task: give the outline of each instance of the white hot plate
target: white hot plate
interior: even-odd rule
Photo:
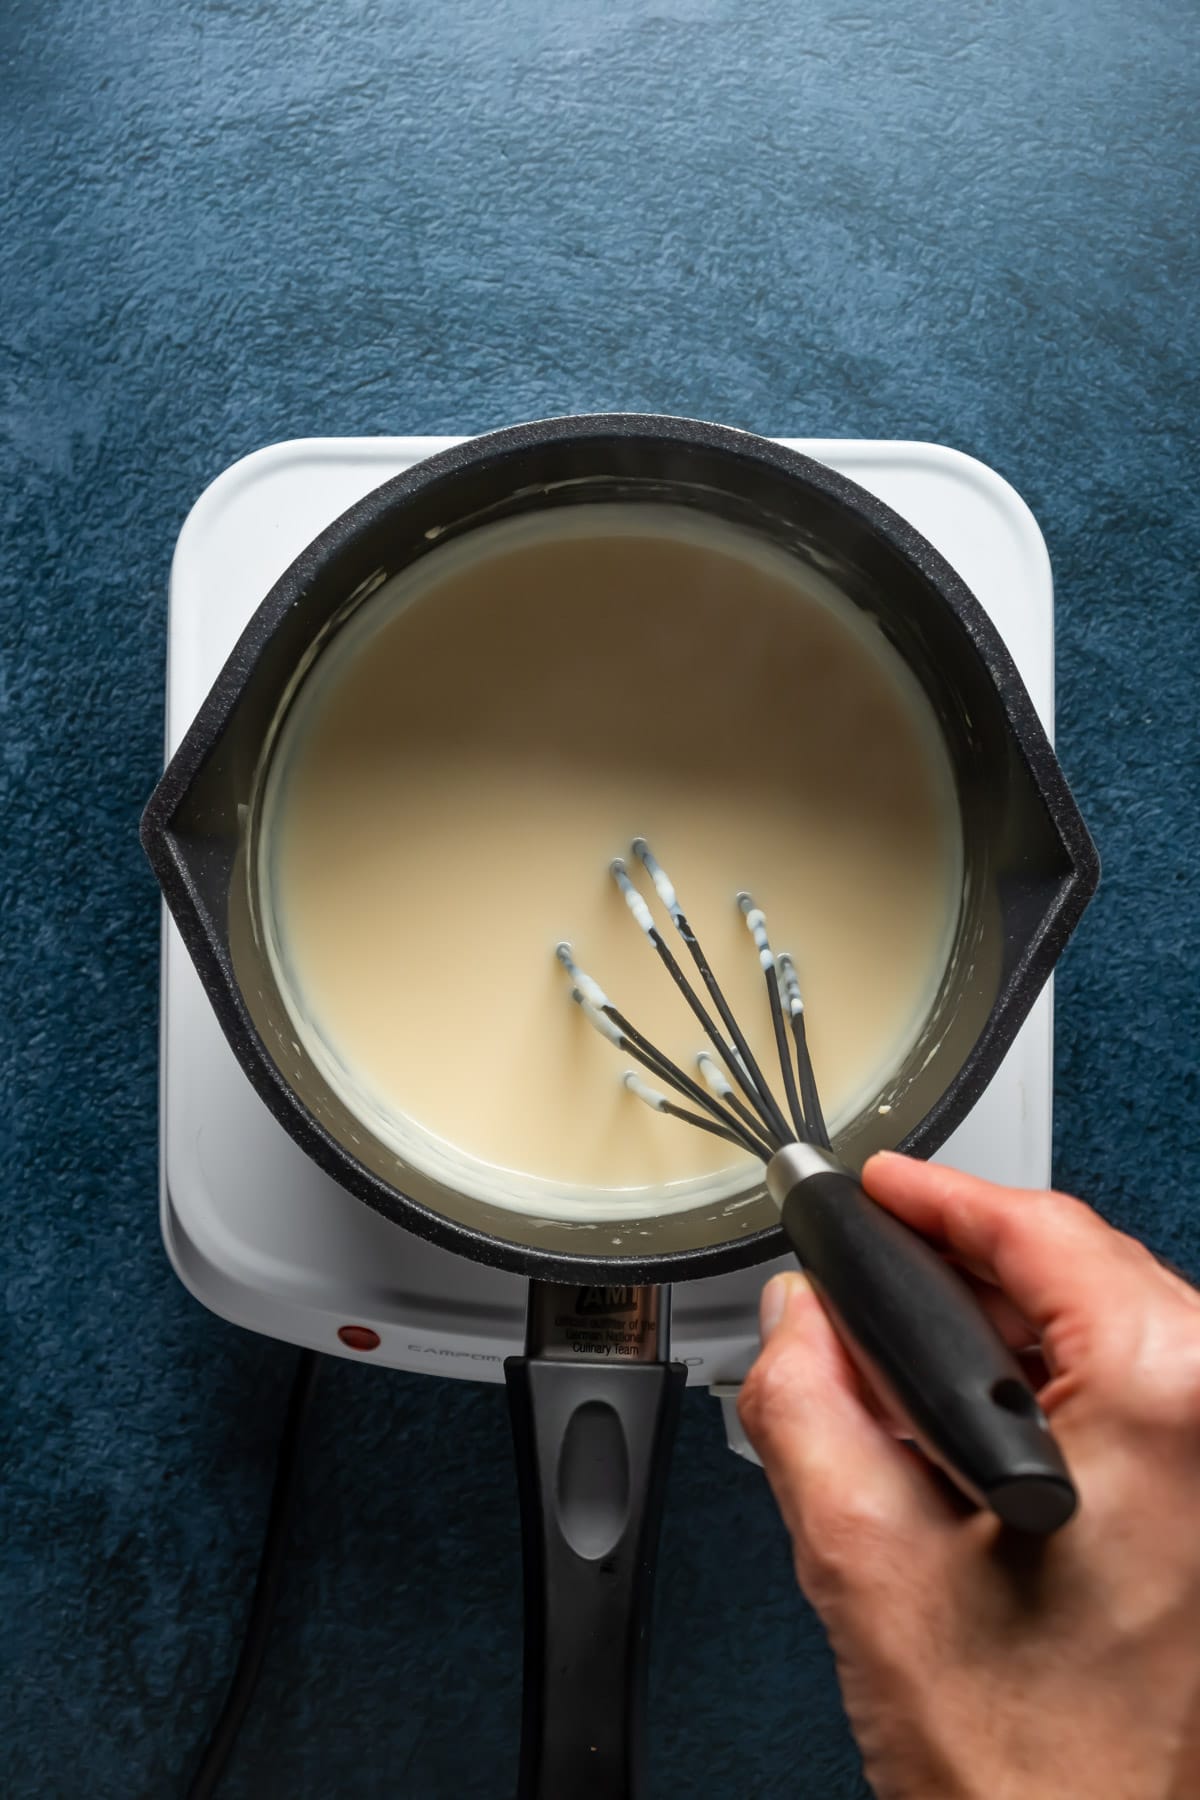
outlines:
[[[181,1280],[202,1303],[231,1322],[314,1350],[445,1376],[501,1381],[503,1359],[522,1349],[526,1283],[514,1275],[487,1269],[409,1236],[343,1191],[299,1150],[258,1099],[224,1039],[177,933],[164,913],[161,1032],[161,1226],[168,1253]],[[316,534],[368,491],[456,438],[300,439],[255,452],[225,471],[200,496],[181,530],[170,578],[166,720],[166,754],[172,754],[242,629],[277,577]],[[925,443],[783,440],[869,488],[915,525],[957,569],[999,627],[1051,738],[1054,720],[1053,588],[1046,547],[1028,507],[997,473],[959,452]],[[982,1099],[944,1147],[940,1159],[1007,1183],[1041,1187],[1050,1181],[1053,1007],[1048,985]],[[730,1442],[745,1452],[731,1400],[757,1348],[756,1302],[770,1265],[676,1286],[673,1299],[672,1354],[723,1400]]]

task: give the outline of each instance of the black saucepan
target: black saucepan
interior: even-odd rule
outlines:
[[[649,1588],[668,1455],[685,1374],[667,1358],[669,1283],[760,1262],[783,1253],[779,1208],[766,1190],[733,1215],[720,1203],[630,1222],[619,1250],[602,1226],[531,1219],[453,1190],[404,1165],[333,1092],[295,1041],[269,963],[256,938],[245,835],[257,781],[299,674],[379,582],[478,525],[533,511],[608,501],[680,504],[746,527],[818,569],[876,621],[920,681],[936,712],[956,777],[966,869],[957,942],[928,1023],[888,1085],[889,1113],[870,1105],[838,1134],[837,1155],[853,1168],[880,1146],[930,1154],[969,1111],[995,1072],[1095,889],[1099,864],[1076,804],[1007,650],[981,607],[938,553],[889,508],[829,468],[751,435],[699,422],[634,414],[548,420],[477,438],[421,464],[371,493],[324,531],[273,587],[247,627],[146,808],[141,836],[158,880],[223,1028],[251,1081],[288,1132],[340,1184],[400,1227],[485,1263],[524,1273],[531,1281],[527,1354],[508,1366],[526,1557],[526,1655],[521,1794],[543,1800],[636,1793]]]

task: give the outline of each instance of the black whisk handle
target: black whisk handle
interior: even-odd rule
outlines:
[[[1004,1523],[1027,1533],[1048,1534],[1065,1524],[1076,1510],[1077,1495],[1070,1473],[1027,1378],[959,1276],[925,1240],[869,1198],[857,1178],[822,1150],[798,1143],[781,1149],[768,1166],[768,1188],[779,1206],[784,1232],[843,1341],[882,1401],[910,1426],[913,1438],[977,1505],[990,1508]]]

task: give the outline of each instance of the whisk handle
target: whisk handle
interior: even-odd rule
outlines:
[[[869,1198],[856,1177],[824,1152],[806,1145],[792,1145],[779,1152],[768,1167],[768,1187],[780,1207],[783,1230],[845,1344],[882,1400],[909,1424],[918,1444],[978,1506],[991,1508],[1009,1526],[1034,1534],[1050,1534],[1068,1521],[1078,1502],[1072,1478],[1035,1395],[1019,1365],[956,1272],[924,1239]]]

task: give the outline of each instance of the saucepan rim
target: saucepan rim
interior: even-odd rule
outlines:
[[[945,1091],[901,1145],[915,1154],[928,1155],[943,1142],[983,1093],[1086,907],[1099,879],[1099,860],[1067,781],[1008,650],[985,611],[950,564],[899,514],[846,477],[793,449],[732,427],[667,415],[618,413],[569,415],[521,424],[462,441],[386,481],[340,515],[292,562],[256,610],[154,790],[140,825],[144,848],[226,1035],[258,1092],[292,1137],[341,1186],[413,1233],[474,1260],[535,1278],[587,1282],[663,1282],[719,1274],[782,1254],[783,1238],[776,1226],[709,1244],[622,1256],[548,1249],[455,1220],[419,1202],[360,1163],[309,1111],[276,1064],[250,1017],[235,974],[228,938],[198,892],[173,824],[190,789],[222,737],[249,674],[288,611],[358,543],[413,499],[473,468],[547,446],[625,439],[716,452],[758,465],[833,503],[884,543],[952,610],[1000,697],[1015,742],[1061,842],[1066,873],[1039,925],[1007,976],[975,1043]]]

